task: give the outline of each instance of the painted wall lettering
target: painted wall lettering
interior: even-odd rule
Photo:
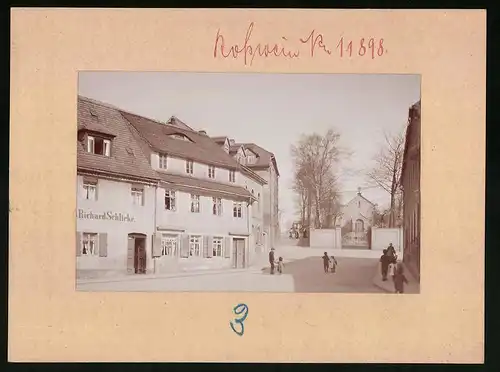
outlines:
[[[96,213],[91,211],[85,211],[82,209],[78,209],[77,214],[77,218],[82,219],[108,220],[123,222],[135,222],[135,218],[127,213],[120,213],[111,211],[103,212]]]

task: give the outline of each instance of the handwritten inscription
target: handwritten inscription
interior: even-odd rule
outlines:
[[[244,322],[246,319],[248,315],[248,306],[245,304],[241,303],[234,307],[233,310],[234,314],[238,316],[237,318],[230,322],[230,325],[233,331],[241,337],[244,333]]]
[[[325,36],[321,33],[313,30],[305,36],[293,41],[282,35],[279,42],[271,43],[253,42],[252,37],[254,29],[253,21],[248,27],[244,39],[239,43],[232,44],[227,42],[225,35],[218,29],[215,39],[213,53],[214,58],[220,57],[224,59],[231,58],[235,59],[242,58],[244,65],[252,65],[256,57],[268,58],[270,57],[286,59],[290,60],[299,58],[303,56],[315,57],[320,54],[328,56],[337,56],[341,58],[363,57],[366,56],[375,59],[388,53],[384,46],[384,39],[368,38],[360,38],[356,40],[348,40],[342,36],[333,44],[327,41]],[[336,45],[336,48],[332,48],[328,45]]]

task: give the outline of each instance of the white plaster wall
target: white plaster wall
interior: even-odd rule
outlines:
[[[128,233],[141,233],[146,234],[147,269],[152,269],[152,237],[154,229],[155,186],[144,186],[144,206],[138,206],[132,204],[130,183],[114,181],[103,179],[98,180],[97,201],[88,200],[83,198],[83,176],[77,175],[77,207],[76,216],[78,232],[99,233],[107,233],[107,257],[97,257],[81,256],[77,257],[77,269],[126,270],[128,238]],[[90,219],[80,218],[80,210],[87,213],[100,214],[109,212],[127,214],[134,218],[134,222],[121,221],[106,219]]]
[[[221,216],[213,215],[212,210],[212,197],[200,196],[200,213],[191,213],[191,193],[176,191],[176,211],[171,211],[165,210],[164,203],[165,189],[160,187],[156,190],[157,196],[157,206],[156,210],[157,218],[157,227],[164,229],[168,228],[186,230],[187,233],[205,235],[219,235],[224,236],[230,233],[235,234],[248,234],[248,208],[246,202],[242,202],[242,218],[237,218],[233,217],[233,200],[222,199],[223,210]]]
[[[398,256],[403,257],[403,232],[402,228],[378,228],[372,227],[371,244],[371,249],[375,251],[382,251],[388,247],[391,242],[395,249]]]
[[[210,180],[228,184],[244,186],[244,182],[242,176],[239,172],[235,172],[235,183],[229,181],[229,169],[215,167],[215,178],[209,178],[208,173],[209,165],[196,162],[193,162],[193,175],[186,173],[186,160],[184,159],[168,156],[167,163],[167,169],[159,169],[159,153],[151,153],[151,162],[153,169],[170,173],[186,176],[190,175],[195,178]]]
[[[311,229],[310,236],[310,248],[316,248],[341,249],[341,228],[336,228],[334,229]]]

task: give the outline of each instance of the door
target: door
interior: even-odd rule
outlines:
[[[233,258],[234,256],[233,267],[236,268],[244,268],[245,266],[245,240],[240,238],[233,238]]]
[[[145,243],[146,239],[143,237],[135,237],[134,260],[134,270],[136,274],[145,274],[146,272],[146,254]]]
[[[127,259],[127,273],[142,274],[146,273],[146,236],[142,234],[128,234]]]

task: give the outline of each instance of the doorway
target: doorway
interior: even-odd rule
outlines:
[[[241,238],[233,238],[233,267],[236,268],[244,268],[245,266],[245,239]]]
[[[146,252],[146,234],[141,234],[134,233],[128,235],[127,268],[128,273],[141,274],[145,274],[147,265],[146,260],[147,257]]]

